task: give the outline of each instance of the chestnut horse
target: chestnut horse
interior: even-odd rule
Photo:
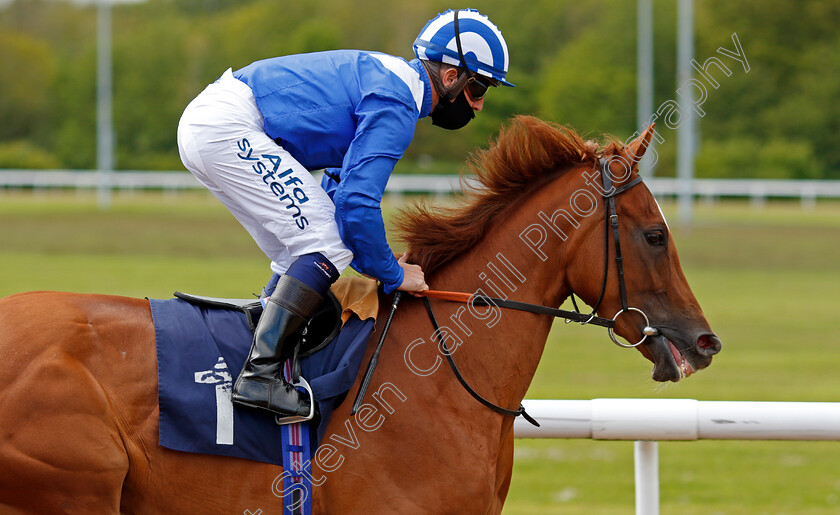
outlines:
[[[155,337],[148,301],[108,296],[37,292],[14,295],[0,300],[0,473],[0,510],[4,513],[280,513],[283,501],[281,467],[235,458],[174,452],[159,446]],[[417,206],[403,214],[399,223],[412,260],[423,267],[432,288],[473,292],[556,308],[573,292],[590,305],[596,304],[604,277],[604,201],[597,159],[607,158],[616,187],[636,179],[636,164],[650,141],[652,128],[626,147],[613,142],[600,150],[571,131],[528,117],[518,117],[505,127],[489,149],[476,153],[470,162],[475,176],[462,204],[442,211]],[[394,316],[366,401],[352,418],[346,401],[334,414],[311,465],[313,513],[500,513],[508,490],[513,463],[513,417],[501,415],[478,403],[464,390],[446,364],[421,299],[405,297]],[[684,277],[669,230],[650,191],[641,183],[616,196],[627,295],[630,305],[645,312],[658,332],[636,348],[653,363],[653,379],[670,382],[709,365],[720,347]],[[464,377],[479,394],[505,408],[517,409],[536,370],[553,321],[552,317],[519,311],[432,300],[442,333]],[[607,238],[610,262],[599,314],[611,319],[621,308],[613,239]],[[630,342],[639,341],[645,321],[634,311],[617,317],[615,332]],[[383,322],[391,302],[382,296],[380,317]]]

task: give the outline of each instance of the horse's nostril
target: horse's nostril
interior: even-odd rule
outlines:
[[[696,344],[698,348],[704,351],[704,354],[714,354],[720,351],[721,347],[721,341],[716,335],[712,334],[702,334],[698,339]]]

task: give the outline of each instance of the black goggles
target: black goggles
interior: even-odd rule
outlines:
[[[497,86],[489,79],[478,75],[474,75],[469,78],[466,87],[472,100],[481,100],[486,94],[489,88]]]

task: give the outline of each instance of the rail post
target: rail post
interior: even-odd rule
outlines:
[[[637,515],[659,515],[659,485],[658,462],[658,441],[638,440],[634,442],[635,484],[635,502]]]

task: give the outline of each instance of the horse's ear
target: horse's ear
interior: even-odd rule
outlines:
[[[638,163],[644,155],[652,139],[654,132],[655,123],[653,123],[637,138],[625,147],[626,154],[633,164]]]

